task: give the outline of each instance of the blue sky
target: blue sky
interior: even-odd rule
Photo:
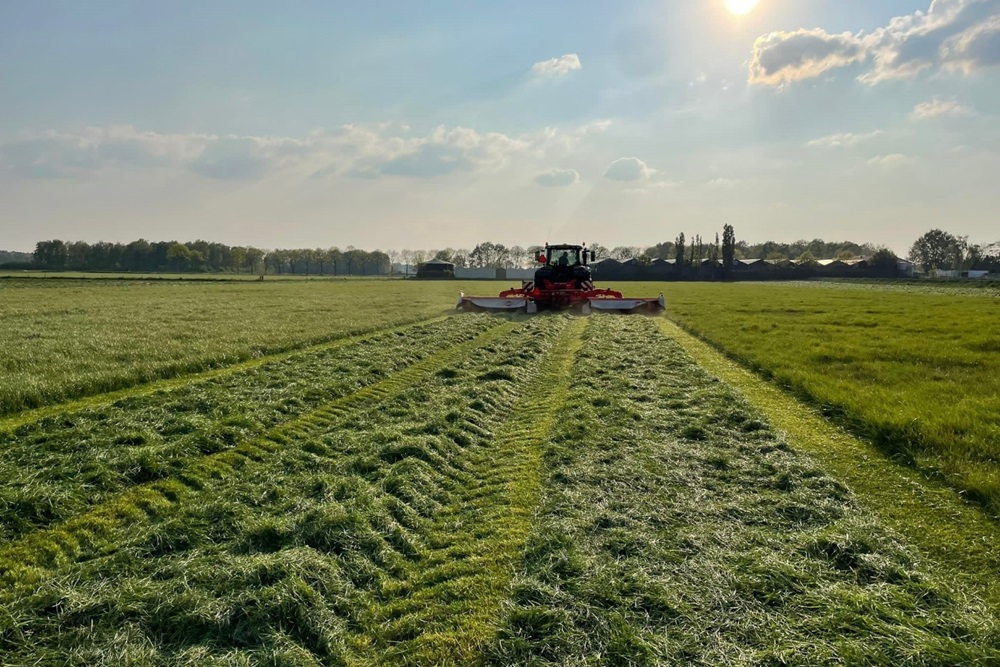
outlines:
[[[614,3],[326,2],[104,2],[2,2],[0,15],[0,248],[29,249],[42,238],[126,241],[136,238],[200,238],[261,246],[464,247],[485,239],[524,244],[573,238],[613,245],[648,245],[683,233],[710,236],[728,221],[748,240],[825,237],[884,243],[902,252],[926,228],[941,227],[982,242],[997,242],[1000,158],[1000,0],[763,0],[745,17],[727,11],[725,0],[668,0]]]

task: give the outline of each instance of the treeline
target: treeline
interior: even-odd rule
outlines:
[[[305,275],[388,275],[396,269],[412,268],[432,259],[447,261],[463,268],[530,268],[544,248],[538,245],[525,246],[483,242],[470,249],[453,249],[368,251],[354,248],[280,249],[271,250],[199,241],[181,243],[176,241],[152,242],[141,239],[128,244],[72,242],[54,240],[38,242],[34,254],[0,251],[0,268],[39,268],[53,270],[153,272],[218,272]],[[688,238],[682,233],[673,240],[646,247],[589,245],[597,258],[649,265],[658,260],[672,261],[677,268],[700,266],[706,259],[730,268],[735,260],[761,259],[773,262],[788,260],[803,264],[821,260],[852,260],[863,257],[889,267],[896,255],[887,249],[869,243],[831,242],[818,239],[782,243],[771,241],[753,244],[737,239],[732,225],[725,225],[722,233],[709,240],[698,235]],[[989,245],[969,244],[968,238],[933,229],[915,241],[908,258],[929,274],[941,270],[981,270],[1000,272],[1000,242]]]
[[[1000,273],[1000,242],[984,245],[969,243],[967,236],[957,236],[939,229],[933,229],[919,237],[910,249],[909,260],[922,267],[923,272],[934,274],[939,271],[987,271]]]
[[[12,251],[6,251],[0,250],[0,268],[4,267],[9,268],[26,268],[31,266],[33,259],[32,253],[27,253]]]
[[[412,251],[404,250],[397,253],[403,263],[414,266],[431,259],[447,261],[461,267],[480,268],[488,267],[513,268],[533,266],[535,257],[544,250],[542,246],[506,246],[500,243],[484,242],[470,250],[450,248]],[[871,244],[860,244],[848,241],[840,242],[828,242],[821,239],[803,240],[790,243],[769,242],[753,244],[733,238],[733,259],[798,260],[847,259],[874,255],[879,248]],[[679,259],[693,265],[706,259],[718,259],[722,257],[723,239],[716,235],[714,242],[695,235],[689,240],[681,233],[674,241],[666,241],[649,247],[635,246],[620,246],[609,248],[600,244],[589,245],[598,259],[637,260],[644,264],[658,260]]]
[[[389,254],[379,251],[367,251],[349,247],[345,249],[284,249],[270,250],[202,241],[182,243],[176,241],[152,242],[142,239],[126,244],[99,242],[94,244],[56,240],[38,242],[33,257],[33,267],[51,270],[153,272],[202,272],[261,273],[303,275],[387,275],[392,272]]]

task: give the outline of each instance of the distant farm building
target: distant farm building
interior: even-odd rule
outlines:
[[[964,271],[950,270],[939,270],[936,275],[941,278],[952,278],[975,279],[984,279],[988,277],[990,272],[982,270],[968,270]]]
[[[455,266],[453,263],[438,259],[434,259],[421,264],[418,268],[416,277],[419,279],[451,279],[455,278]]]

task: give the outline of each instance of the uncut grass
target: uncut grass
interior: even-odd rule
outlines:
[[[677,322],[817,406],[827,415],[885,450],[896,459],[942,477],[971,498],[982,503],[993,516],[1000,516],[1000,332],[1000,299],[940,295],[913,289],[909,291],[806,286],[685,284],[671,287],[667,311]]]
[[[0,434],[0,543],[73,516],[101,500],[132,486],[176,475],[196,459],[233,448],[339,397],[374,383],[435,352],[470,339],[500,321],[481,315],[422,325],[374,337],[342,347],[306,351],[243,371],[153,394],[122,398],[108,405],[52,416]]]
[[[151,664],[156,665],[373,664],[418,662],[421,635],[455,627],[470,610],[482,614],[477,602],[488,589],[504,588],[509,574],[493,566],[494,545],[505,540],[506,482],[490,478],[498,463],[489,456],[495,431],[503,425],[525,386],[568,321],[562,317],[543,317],[528,322],[512,334],[438,370],[392,399],[355,412],[334,428],[303,439],[290,440],[256,475],[205,483],[200,499],[131,526],[115,553],[68,566],[27,594],[0,597],[0,651],[7,665]],[[423,604],[415,610],[404,602],[423,591]],[[476,635],[465,638],[470,646],[482,645],[489,638]]]
[[[98,393],[112,391],[148,381],[231,364],[266,354],[440,315],[452,307],[459,290],[470,286],[462,283],[377,280],[236,282],[171,282],[29,279],[0,281],[0,415]],[[475,288],[495,291],[495,286],[486,283]]]
[[[551,443],[543,453],[545,466],[541,507],[525,549],[498,637],[486,654],[495,665],[651,665],[655,664],[732,665],[908,665],[991,664],[1000,659],[1000,642],[995,617],[978,604],[958,596],[896,537],[858,507],[848,490],[799,455],[726,386],[706,374],[673,341],[660,337],[653,322],[639,318],[593,317],[565,407],[557,416]]]

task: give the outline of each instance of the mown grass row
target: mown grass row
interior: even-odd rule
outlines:
[[[852,436],[820,415],[816,411],[666,318],[656,322],[666,335],[675,340],[708,372],[730,385],[766,416],[769,422],[783,433],[796,450],[814,458],[826,472],[850,487],[861,505],[875,513],[881,524],[903,535],[908,543],[934,562],[935,573],[946,577],[964,594],[983,599],[995,615],[1000,613],[1000,549],[1000,525],[975,505],[967,503],[948,486],[926,479],[920,472],[895,464],[870,443]]]
[[[859,508],[848,489],[797,454],[728,387],[706,374],[648,319],[595,317],[587,332],[565,408],[555,417],[556,430],[544,454],[543,502],[524,553],[500,635],[487,654],[495,665],[652,665],[656,664],[735,665],[910,665],[989,664],[1000,660],[1000,634],[991,611],[957,594],[894,535]]]
[[[0,415],[109,391],[168,377],[221,367],[263,355],[428,318],[446,312],[462,285],[408,281],[367,280],[300,282],[228,283],[10,280],[0,282]]]
[[[9,584],[11,596],[25,586],[33,585],[65,565],[78,560],[97,557],[119,550],[123,529],[138,521],[163,518],[180,505],[191,502],[207,490],[242,476],[257,474],[260,468],[272,462],[275,452],[280,452],[297,439],[307,439],[345,422],[359,407],[381,403],[392,398],[416,381],[452,361],[507,334],[517,326],[513,322],[488,330],[477,337],[433,354],[375,384],[336,399],[297,419],[283,424],[265,434],[218,453],[195,458],[173,477],[131,487],[67,521],[30,533],[0,548],[0,583]]]
[[[877,445],[899,461],[946,480],[969,498],[980,502],[994,516],[1000,516],[1000,338],[1000,299],[928,294],[915,289],[908,292],[808,286],[684,284],[672,288],[667,312],[679,324],[816,406],[831,419]]]
[[[58,414],[0,433],[0,543],[73,516],[98,502],[129,487],[177,475],[198,458],[235,448],[334,399],[373,384],[439,351],[469,340],[502,321],[482,316],[420,325],[364,339],[354,344],[311,350],[230,374],[185,384],[171,390],[122,398],[111,403],[67,414]]]
[[[209,469],[185,473],[184,495],[142,508],[133,522],[107,534],[103,549],[65,554],[56,564],[36,563],[44,577],[22,563],[23,557],[45,551],[28,536],[21,551],[11,547],[0,553],[0,569],[6,568],[8,588],[0,597],[0,651],[6,664],[162,664],[166,665],[261,664],[375,664],[456,649],[456,656],[488,641],[485,615],[490,605],[499,613],[497,591],[505,591],[509,568],[503,565],[515,556],[518,531],[527,531],[531,491],[517,475],[529,469],[531,444],[538,434],[518,431],[507,419],[532,414],[518,408],[519,400],[532,407],[551,390],[539,378],[558,380],[567,367],[548,356],[571,320],[559,316],[499,327],[461,348],[452,348],[413,366],[414,372],[387,392],[371,386],[358,401],[323,409],[277,433],[270,448],[217,476]],[[58,529],[36,534],[58,542]],[[541,383],[540,396],[524,393]]]

